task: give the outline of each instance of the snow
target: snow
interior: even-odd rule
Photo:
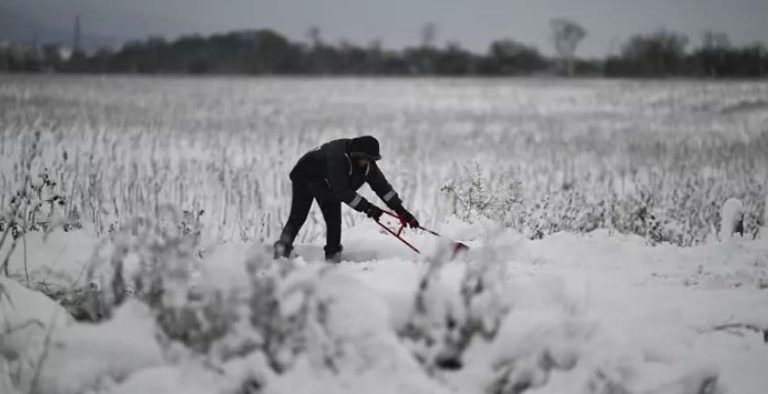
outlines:
[[[106,378],[118,378],[127,376],[133,371],[162,363],[162,354],[154,338],[154,327],[147,307],[137,302],[130,302],[120,309],[110,321],[98,325],[84,324],[75,324],[64,309],[39,292],[30,291],[13,280],[0,277],[0,284],[7,295],[0,300],[0,328],[0,354],[10,361],[12,369],[18,368],[16,373],[21,386],[28,389],[34,386],[39,393],[78,393]]]
[[[738,230],[739,225],[744,219],[744,209],[743,204],[738,198],[728,198],[723,205],[721,211],[721,216],[720,239],[724,241],[733,237]]]
[[[135,301],[130,301],[120,308],[112,319],[102,324],[95,325],[87,324],[77,324],[56,333],[54,344],[46,358],[39,388],[40,393],[76,394],[100,383],[104,379],[121,380],[137,371],[164,363],[162,352],[155,338],[155,329],[151,314],[146,306]]]
[[[209,352],[201,353],[163,335],[157,323],[158,311],[137,300],[128,300],[103,323],[75,323],[54,302],[8,278],[0,281],[13,303],[3,297],[0,327],[13,327],[35,318],[43,324],[0,336],[2,355],[17,354],[8,365],[0,364],[0,389],[20,380],[12,373],[22,360],[28,360],[20,388],[29,388],[33,380],[38,393],[76,393],[92,390],[99,393],[172,392],[198,393],[232,392],[246,386],[263,388],[266,393],[312,392],[317,393],[467,393],[527,387],[530,393],[584,392],[673,393],[705,392],[762,393],[767,385],[768,346],[759,330],[768,328],[768,294],[763,286],[768,276],[768,243],[738,238],[689,248],[668,245],[648,246],[643,238],[601,230],[582,235],[560,233],[534,241],[487,221],[471,224],[452,219],[438,227],[451,238],[467,241],[472,250],[452,261],[440,255],[446,244],[430,235],[410,233],[406,235],[430,254],[418,256],[368,222],[348,229],[346,261],[334,266],[323,264],[320,244],[300,245],[296,260],[272,262],[266,245],[224,244],[207,249],[192,286],[203,294],[223,294],[230,304],[225,307],[241,317],[248,315],[250,289],[260,281],[276,280],[282,316],[309,316],[301,328],[301,351],[284,359],[286,369],[279,374],[270,368],[268,359],[259,351],[234,352],[255,335],[247,318],[239,319]],[[443,324],[449,316],[459,327],[474,322],[499,329],[494,337],[474,336],[462,351],[456,341],[462,333]],[[87,231],[80,231],[67,243],[64,235],[50,243],[34,241],[34,265],[43,268],[47,249],[86,245]],[[62,254],[51,269],[63,278],[83,268],[78,266],[92,252],[80,248],[81,256]],[[441,370],[428,361],[458,355],[462,366],[459,370]],[[437,342],[431,347],[403,333],[409,324]],[[487,287],[467,303],[462,292],[473,279]],[[422,314],[414,307],[419,296],[427,308]],[[276,273],[289,265],[295,266],[286,277]],[[45,352],[38,377],[33,371]],[[427,289],[419,290],[424,277],[429,278]],[[427,357],[423,365],[416,356]]]
[[[10,380],[11,373],[16,376],[16,381],[23,387],[28,387],[32,384],[35,374],[41,363],[41,356],[49,346],[47,342],[52,334],[71,325],[72,320],[64,309],[39,292],[35,292],[8,278],[0,277],[0,388],[7,388],[8,384],[2,382]]]
[[[221,389],[221,385],[215,374],[208,370],[202,368],[161,366],[163,367],[148,368],[130,377],[122,384],[114,389],[113,393],[118,394],[149,393],[172,393],[176,392],[181,393],[198,394],[215,393]]]
[[[16,169],[31,137],[41,131],[40,153],[32,172],[48,168],[86,228],[74,232],[28,233],[10,259],[11,279],[0,276],[0,393],[496,393],[764,393],[768,383],[768,346],[764,337],[768,322],[768,203],[766,199],[765,112],[753,108],[768,93],[768,84],[754,82],[497,80],[233,79],[15,77],[3,79],[0,137],[0,184],[13,193],[25,178]],[[421,221],[451,239],[465,241],[472,249],[452,261],[450,242],[427,234],[406,234],[424,253],[418,256],[356,212],[344,208],[344,263],[330,266],[322,261],[323,220],[315,208],[301,232],[294,260],[273,262],[269,248],[287,215],[290,186],[286,175],[298,156],[328,139],[371,133],[382,139],[387,177]],[[75,322],[64,310],[74,304],[107,312],[99,322]],[[765,209],[760,238],[732,236],[733,224],[743,215],[746,226],[754,226]],[[465,182],[474,188],[467,209],[442,187]],[[122,263],[127,301],[115,298],[114,263]],[[179,224],[193,234],[202,223],[201,243],[169,237]],[[66,297],[59,305],[31,288]],[[586,234],[548,233],[565,227],[580,232],[606,227]],[[678,238],[697,246],[684,248],[663,243]],[[151,294],[139,284],[157,285],[162,294]],[[723,218],[721,238],[710,227]],[[0,212],[8,205],[8,194],[0,194]],[[168,204],[184,212],[169,219]],[[543,225],[543,240],[529,239]],[[619,221],[596,217],[619,212]],[[616,228],[647,236],[617,234]],[[10,241],[0,248],[6,257]]]
[[[26,272],[39,283],[64,288],[81,286],[85,284],[88,265],[91,255],[99,243],[90,229],[83,231],[74,231],[70,232],[56,231],[46,235],[41,232],[31,232],[26,235],[27,241],[27,248],[25,252],[20,245],[10,258],[9,267],[16,267],[19,276],[24,278],[22,282],[26,282]],[[10,246],[8,242],[0,249],[2,256],[6,255]],[[26,269],[22,269],[26,264]]]

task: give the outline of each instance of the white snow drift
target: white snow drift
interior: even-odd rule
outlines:
[[[301,392],[326,393],[483,393],[521,392],[542,393],[762,393],[768,385],[766,331],[768,327],[768,243],[740,238],[689,248],[662,245],[650,248],[642,238],[598,231],[585,235],[557,234],[535,242],[486,222],[472,225],[454,221],[440,228],[449,236],[468,241],[472,249],[454,261],[441,257],[441,245],[424,234],[408,234],[433,257],[416,256],[368,223],[348,230],[346,262],[332,267],[318,261],[322,253],[319,245],[302,245],[294,262],[275,262],[265,256],[262,246],[227,244],[207,250],[187,288],[201,297],[177,308],[169,304],[151,305],[131,297],[115,310],[109,320],[94,324],[75,322],[51,300],[9,279],[0,279],[4,294],[0,299],[0,392],[78,393],[90,390],[101,393],[174,392],[184,393]],[[212,299],[229,315],[224,331],[205,338],[211,345],[203,349],[171,335],[160,311],[174,313],[188,309],[202,316]],[[83,266],[91,251],[81,248],[79,253],[62,254],[51,267],[57,276],[84,283]],[[63,235],[55,235],[51,244],[35,244],[36,258],[58,255],[49,249],[66,245]],[[270,321],[285,324],[282,338],[265,330]],[[81,232],[71,241],[79,245],[86,243]],[[199,331],[210,334],[218,322]],[[33,261],[39,268],[48,262]],[[264,341],[272,334],[272,346]]]

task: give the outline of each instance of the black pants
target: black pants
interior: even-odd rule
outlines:
[[[325,249],[326,253],[334,253],[340,251],[341,247],[341,203],[333,197],[331,190],[326,184],[322,183],[304,184],[296,182],[292,182],[292,201],[290,213],[281,235],[280,240],[290,245],[292,245],[299,231],[305,222],[309,213],[313,200],[317,200],[319,206],[326,224],[326,244]]]

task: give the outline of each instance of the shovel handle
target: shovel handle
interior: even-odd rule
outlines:
[[[376,220],[381,226],[387,230],[393,235],[405,243],[414,250],[420,253],[418,250],[402,238],[401,239],[400,235],[407,224],[400,218],[400,216],[393,212],[385,210],[381,210],[386,214],[400,221],[400,227],[396,233]],[[452,242],[456,251],[461,250],[468,250],[469,248],[465,243],[450,240],[448,240]],[[447,239],[447,238],[436,232],[419,225],[417,228],[423,231],[425,231],[437,237]]]
[[[400,217],[400,216],[393,212],[385,210],[383,210],[384,213],[401,221],[401,225],[398,234],[402,231],[405,226],[405,224]],[[442,237],[441,235],[434,231],[423,227],[423,226],[419,225],[417,228],[419,229],[427,232],[438,237]]]
[[[420,250],[415,247],[407,241],[400,236],[404,226],[405,225],[401,223],[399,228],[397,232],[394,231],[390,228],[382,223],[378,220],[375,222],[380,226],[386,231],[402,242],[411,249],[417,253],[421,254]]]

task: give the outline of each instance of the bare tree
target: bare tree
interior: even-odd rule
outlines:
[[[729,49],[731,46],[730,40],[727,34],[718,32],[709,31],[705,31],[702,35],[702,48],[709,50],[718,50]]]
[[[575,22],[567,19],[559,18],[550,20],[550,26],[552,30],[552,37],[555,49],[561,60],[563,65],[563,69],[566,75],[573,75],[573,70],[574,56],[578,45],[587,36],[587,31],[582,26]]]
[[[317,47],[321,45],[322,41],[321,34],[321,30],[318,26],[313,26],[308,29],[308,30],[306,34],[311,43],[314,47]]]
[[[372,40],[371,40],[368,46],[369,50],[375,53],[381,53],[383,50],[383,40],[380,38],[376,38]]]
[[[429,48],[433,47],[437,39],[438,29],[436,24],[432,22],[423,25],[421,29],[421,43],[423,48]]]

